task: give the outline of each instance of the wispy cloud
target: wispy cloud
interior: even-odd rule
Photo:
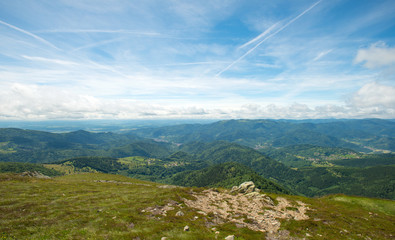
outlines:
[[[92,48],[104,45],[111,43],[118,42],[124,39],[125,38],[116,38],[114,39],[113,39],[101,41],[96,42],[81,46],[73,49],[72,52],[78,51],[84,49]]]
[[[255,46],[250,49],[244,54],[240,57],[234,61],[226,67],[216,74],[216,77],[220,76],[223,73],[250,54],[252,52],[264,42],[277,34],[282,31],[290,25],[308,12],[321,2],[323,0],[320,0],[315,3],[300,14],[294,18],[292,19],[283,26],[273,33],[269,35],[259,42]],[[261,35],[264,33],[265,33],[264,31]]]
[[[40,57],[36,57],[23,55],[22,57],[29,60],[33,61],[37,61],[42,62],[51,63],[63,65],[77,65],[77,63],[75,62],[67,61],[65,60],[55,59]]]
[[[354,10],[348,11],[351,3],[347,1],[291,0],[277,0],[271,4],[263,4],[259,1],[185,1],[140,1],[132,4],[123,0],[118,2],[98,1],[95,6],[83,1],[36,1],[23,0],[19,1],[0,1],[0,52],[0,118],[29,119],[70,118],[297,118],[354,117],[395,117],[394,98],[394,43],[392,27],[394,4],[388,0],[377,0],[378,4],[365,1],[353,6]],[[345,96],[351,96],[347,102]]]
[[[140,35],[155,36],[160,36],[161,34],[157,32],[149,32],[135,31],[124,29],[111,30],[109,29],[53,29],[49,30],[45,30],[35,31],[37,33],[102,33],[115,34],[113,33],[122,34]]]
[[[0,20],[0,24],[2,24],[8,27],[20,32],[29,36],[55,49],[60,50],[59,48],[58,48],[54,45],[48,41],[38,36],[37,35],[23,29],[19,28],[15,26]]]
[[[328,49],[330,50],[323,51],[318,54],[313,60],[313,61],[317,61],[319,60],[334,50],[332,49]]]

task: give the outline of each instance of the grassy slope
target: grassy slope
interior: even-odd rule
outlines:
[[[148,212],[141,212],[148,207],[162,206],[173,200],[181,203],[183,198],[190,198],[191,188],[158,188],[159,184],[141,181],[117,175],[91,173],[62,176],[47,180],[22,177],[9,174],[0,174],[0,239],[133,239],[137,237],[141,239],[159,239],[164,236],[170,239],[215,239],[215,234],[210,228],[205,226],[205,221],[201,218],[192,222],[193,217],[197,215],[196,210],[190,209],[184,206],[183,211],[185,215],[181,217],[175,217],[176,209],[168,212],[167,216],[150,218]],[[338,195],[316,199],[293,196],[284,196],[291,201],[301,200],[309,204],[313,210],[308,213],[311,219],[303,221],[283,221],[282,228],[289,230],[294,237],[305,237],[307,233],[314,239],[342,239],[350,238],[355,239],[369,237],[373,239],[389,239],[395,235],[394,225],[395,219],[393,208],[394,202],[390,201],[350,197]],[[237,228],[231,223],[216,227],[220,234],[217,239],[222,239],[228,235],[233,234],[239,239],[264,239],[264,233],[256,232],[243,228]],[[133,184],[126,184],[110,182],[95,182],[95,180],[111,180],[119,182],[129,182]],[[182,231],[185,225],[189,225],[191,231],[187,232]],[[368,205],[364,202],[372,202],[381,206]],[[274,199],[279,195],[270,194]],[[203,189],[194,189],[195,192]],[[135,227],[130,227],[132,222]]]

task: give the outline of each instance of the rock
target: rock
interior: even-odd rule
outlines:
[[[27,177],[32,177],[44,179],[50,179],[51,177],[44,175],[41,173],[36,171],[30,172],[31,171],[26,171],[22,173],[21,172],[20,176]]]
[[[169,238],[165,237],[162,237],[161,240],[167,240]]]
[[[253,192],[246,194],[247,197],[256,198],[260,197],[260,195],[262,195],[257,192]]]
[[[134,228],[135,227],[134,223],[130,223],[128,226],[128,228]]]
[[[225,240],[234,240],[235,239],[234,235],[230,235],[226,237]]]
[[[251,181],[247,181],[249,182],[245,182],[241,184],[240,184],[239,188],[239,192],[244,193],[249,193],[254,191],[255,189],[255,184]]]
[[[231,190],[231,192],[237,192],[238,191],[238,187],[237,186],[233,186]]]
[[[197,211],[197,213],[198,213],[205,216],[207,215],[205,212],[201,211]]]
[[[184,227],[184,231],[189,231],[190,230],[188,225]]]
[[[232,192],[236,192],[248,194],[249,193],[255,192],[259,192],[260,190],[256,188],[254,183],[252,181],[248,181],[241,184],[237,187],[237,186],[232,187],[231,193]]]
[[[176,216],[184,216],[184,213],[182,211],[178,211],[175,215]]]

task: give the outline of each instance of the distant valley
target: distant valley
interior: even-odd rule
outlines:
[[[286,192],[308,196],[319,196],[336,193],[395,199],[394,187],[395,159],[394,150],[395,122],[386,120],[368,119],[364,120],[354,120],[314,122],[300,122],[280,120],[230,120],[204,124],[188,124],[150,128],[144,127],[121,134],[112,132],[94,133],[82,130],[65,133],[57,133],[11,128],[0,129],[0,162],[38,163],[64,174],[79,172],[99,172],[120,174],[146,180],[186,186],[220,186],[227,187],[238,184],[242,181],[253,176],[273,191]],[[209,180],[216,172],[219,177]],[[3,165],[2,169],[8,168]]]
[[[395,234],[393,227],[395,212],[395,186],[394,121],[368,119],[337,121],[233,120],[202,124],[187,124],[167,126],[141,126],[133,130],[121,131],[92,132],[86,130],[51,132],[13,128],[0,128],[0,238],[5,239],[156,239],[392,239]],[[249,190],[244,190],[241,186],[249,186]]]
[[[95,133],[82,130],[71,132],[57,133],[11,128],[0,128],[0,168],[2,172],[40,168],[50,169],[52,175],[69,174],[79,172],[98,172],[118,174],[141,179],[184,186],[201,186],[230,187],[252,178],[261,188],[270,192],[295,194],[309,196],[320,196],[337,193],[394,199],[395,173],[395,121],[372,119],[363,120],[304,121],[270,120],[229,120],[203,124],[187,124],[151,127],[146,126],[123,132],[105,132]]]

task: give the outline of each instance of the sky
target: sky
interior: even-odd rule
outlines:
[[[175,0],[1,0],[0,5],[0,120],[110,119],[238,119],[243,118],[288,119],[351,118],[395,118],[395,0],[385,0]]]

